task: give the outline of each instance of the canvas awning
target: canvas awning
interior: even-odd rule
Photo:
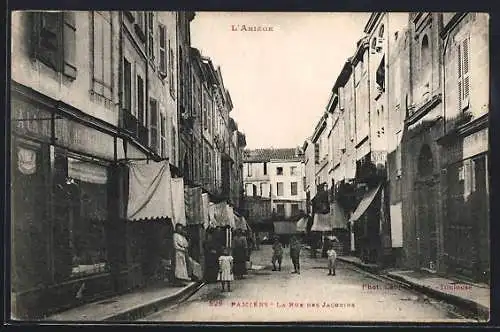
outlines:
[[[307,230],[307,218],[303,217],[296,223],[296,228],[297,232],[306,232]]]
[[[273,223],[274,227],[274,233],[278,235],[288,235],[297,233],[296,227],[296,223],[295,222],[285,221],[278,221]]]
[[[185,203],[184,194],[184,187],[183,178],[172,178],[172,192],[173,214],[173,218],[174,225],[179,224],[186,225]]]
[[[226,203],[226,207],[227,213],[228,223],[227,225],[234,229],[235,227],[235,216],[233,207],[227,204]]]
[[[323,232],[327,232],[332,230],[331,214],[330,213],[324,214],[315,213],[313,219],[313,224],[311,228],[311,231]]]
[[[330,211],[332,228],[347,228],[348,219],[347,218],[344,211],[340,205],[339,206],[338,202],[334,201],[330,206]]]
[[[376,188],[372,189],[365,193],[365,194],[361,201],[349,220],[350,222],[354,222],[358,220],[365,212],[367,209],[371,204],[378,192],[381,186],[381,184],[379,184]]]
[[[216,210],[216,204],[211,202],[209,202],[208,211],[209,220],[208,223],[209,227],[216,227],[219,225],[215,216]]]
[[[168,161],[155,162],[149,161],[148,163],[144,162],[129,162],[129,193],[127,209],[127,219],[134,221],[169,217],[173,218],[172,191],[172,184],[170,170],[170,166]]]

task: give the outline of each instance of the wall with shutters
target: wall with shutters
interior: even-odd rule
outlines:
[[[51,27],[55,33],[54,37],[56,50],[47,56],[51,61],[41,61],[33,55],[40,35],[40,26],[36,24],[33,12],[17,11],[12,13],[12,64],[12,80],[31,88],[56,100],[60,100],[84,112],[114,125],[118,123],[118,63],[118,38],[111,38],[112,42],[111,48],[112,62],[110,93],[94,93],[92,76],[93,72],[92,53],[92,24],[91,13],[85,11],[61,13],[58,19]],[[111,24],[111,36],[118,36],[118,12],[111,12],[110,16]],[[53,66],[47,65],[46,62],[53,62]]]
[[[470,13],[465,16],[449,34],[444,57],[445,77],[445,107],[446,127],[447,131],[453,130],[455,126],[455,122],[465,111],[471,115],[473,119],[488,113],[489,109],[489,24],[489,16],[485,13]],[[463,73],[464,63],[467,70],[467,74],[469,78],[468,87],[464,89],[468,94],[468,107],[464,103],[464,97],[460,98],[460,93],[464,93],[462,87],[468,85],[462,83],[459,74],[459,70]],[[468,38],[467,47],[467,52],[464,52],[464,40]],[[463,58],[464,54],[468,55],[467,59]],[[460,46],[462,51],[458,51]]]

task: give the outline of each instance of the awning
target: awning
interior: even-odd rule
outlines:
[[[203,222],[202,190],[201,187],[196,187],[192,188],[185,186],[184,189],[185,208],[186,220],[187,224],[194,225],[202,224]]]
[[[108,180],[106,167],[102,166],[86,161],[82,161],[68,157],[68,177],[76,179],[84,182],[100,184],[106,184]]]
[[[172,192],[173,214],[173,219],[174,225],[180,223],[178,224],[186,225],[185,203],[184,196],[184,187],[183,178],[172,178]]]
[[[134,220],[161,218],[167,217],[172,218],[173,214],[172,197],[172,186],[169,161],[156,162],[150,161],[149,163],[143,162],[129,162],[129,193],[127,211],[127,219]]]
[[[370,205],[374,199],[378,192],[381,186],[381,184],[379,184],[376,188],[372,189],[366,193],[356,209],[349,220],[351,222],[357,221],[364,213]]]
[[[274,226],[274,233],[278,235],[286,235],[295,234],[297,233],[296,224],[295,222],[283,221],[273,222]]]
[[[231,226],[231,221],[229,216],[229,212],[230,210],[226,202],[220,202],[222,203],[218,203],[214,204],[215,209],[214,214],[215,220],[215,224],[214,226],[218,227],[222,227]],[[234,227],[234,219],[232,223]],[[233,216],[234,218],[234,213]]]
[[[313,219],[313,224],[311,228],[311,231],[323,232],[327,232],[332,230],[332,226],[331,217],[330,213],[325,214],[321,214],[315,213]]]
[[[331,218],[332,228],[347,228],[348,219],[347,218],[344,211],[340,205],[339,206],[338,202],[334,201],[330,206],[330,212]]]
[[[235,216],[233,207],[227,204],[226,203],[226,208],[227,212],[228,224],[226,224],[232,228],[235,228]]]
[[[211,202],[209,202],[208,213],[209,211],[209,221],[208,223],[210,227],[216,227],[219,225],[215,216],[216,210],[216,204]]]
[[[296,223],[296,228],[297,232],[306,232],[307,230],[307,218],[303,217]]]

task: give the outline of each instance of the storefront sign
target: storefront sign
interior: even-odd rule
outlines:
[[[13,99],[11,103],[11,114],[12,128],[13,132],[20,134],[28,134],[36,136],[36,137],[50,139],[51,135],[51,118],[52,114],[51,112],[40,109],[34,105],[28,103],[20,100]]]
[[[55,132],[58,144],[72,150],[87,153],[99,157],[110,159],[114,159],[114,140],[113,136],[107,134],[73,121],[66,119],[58,119],[55,124]]]
[[[106,167],[101,166],[91,162],[86,161],[82,161],[72,158],[68,158],[68,177],[80,180],[87,183],[106,184],[107,182],[107,171]]]

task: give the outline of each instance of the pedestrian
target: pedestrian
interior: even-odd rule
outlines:
[[[297,237],[296,236],[292,236],[290,242],[290,256],[294,267],[294,271],[292,273],[300,274],[300,258],[301,244]]]
[[[187,266],[187,255],[189,244],[184,234],[183,228],[183,224],[176,224],[175,231],[173,238],[175,254],[175,284],[179,286],[185,286],[184,280],[190,280],[188,273]]]
[[[335,250],[334,249],[333,243],[331,243],[328,250],[327,251],[328,263],[328,267],[329,271],[328,275],[331,275],[335,276],[336,274],[336,264],[337,254]]]
[[[221,283],[223,293],[225,290],[225,286],[227,286],[227,291],[230,292],[231,290],[231,281],[234,280],[233,271],[233,262],[234,260],[230,253],[229,248],[225,247],[223,253],[219,258],[219,275],[218,279]]]
[[[281,271],[281,267],[283,251],[283,247],[280,241],[278,236],[275,236],[273,246],[272,245],[273,252],[272,261],[273,267],[273,271],[276,271],[276,263],[278,263],[278,271]]]
[[[205,281],[208,283],[213,283],[217,281],[218,267],[218,254],[219,254],[217,249],[216,240],[214,236],[214,228],[208,228],[206,234],[206,238],[204,242],[204,253],[205,263]]]
[[[234,260],[234,274],[237,279],[242,279],[245,274],[247,273],[246,268],[247,254],[248,246],[247,241],[241,229],[237,229],[235,232],[235,236],[232,244]]]

